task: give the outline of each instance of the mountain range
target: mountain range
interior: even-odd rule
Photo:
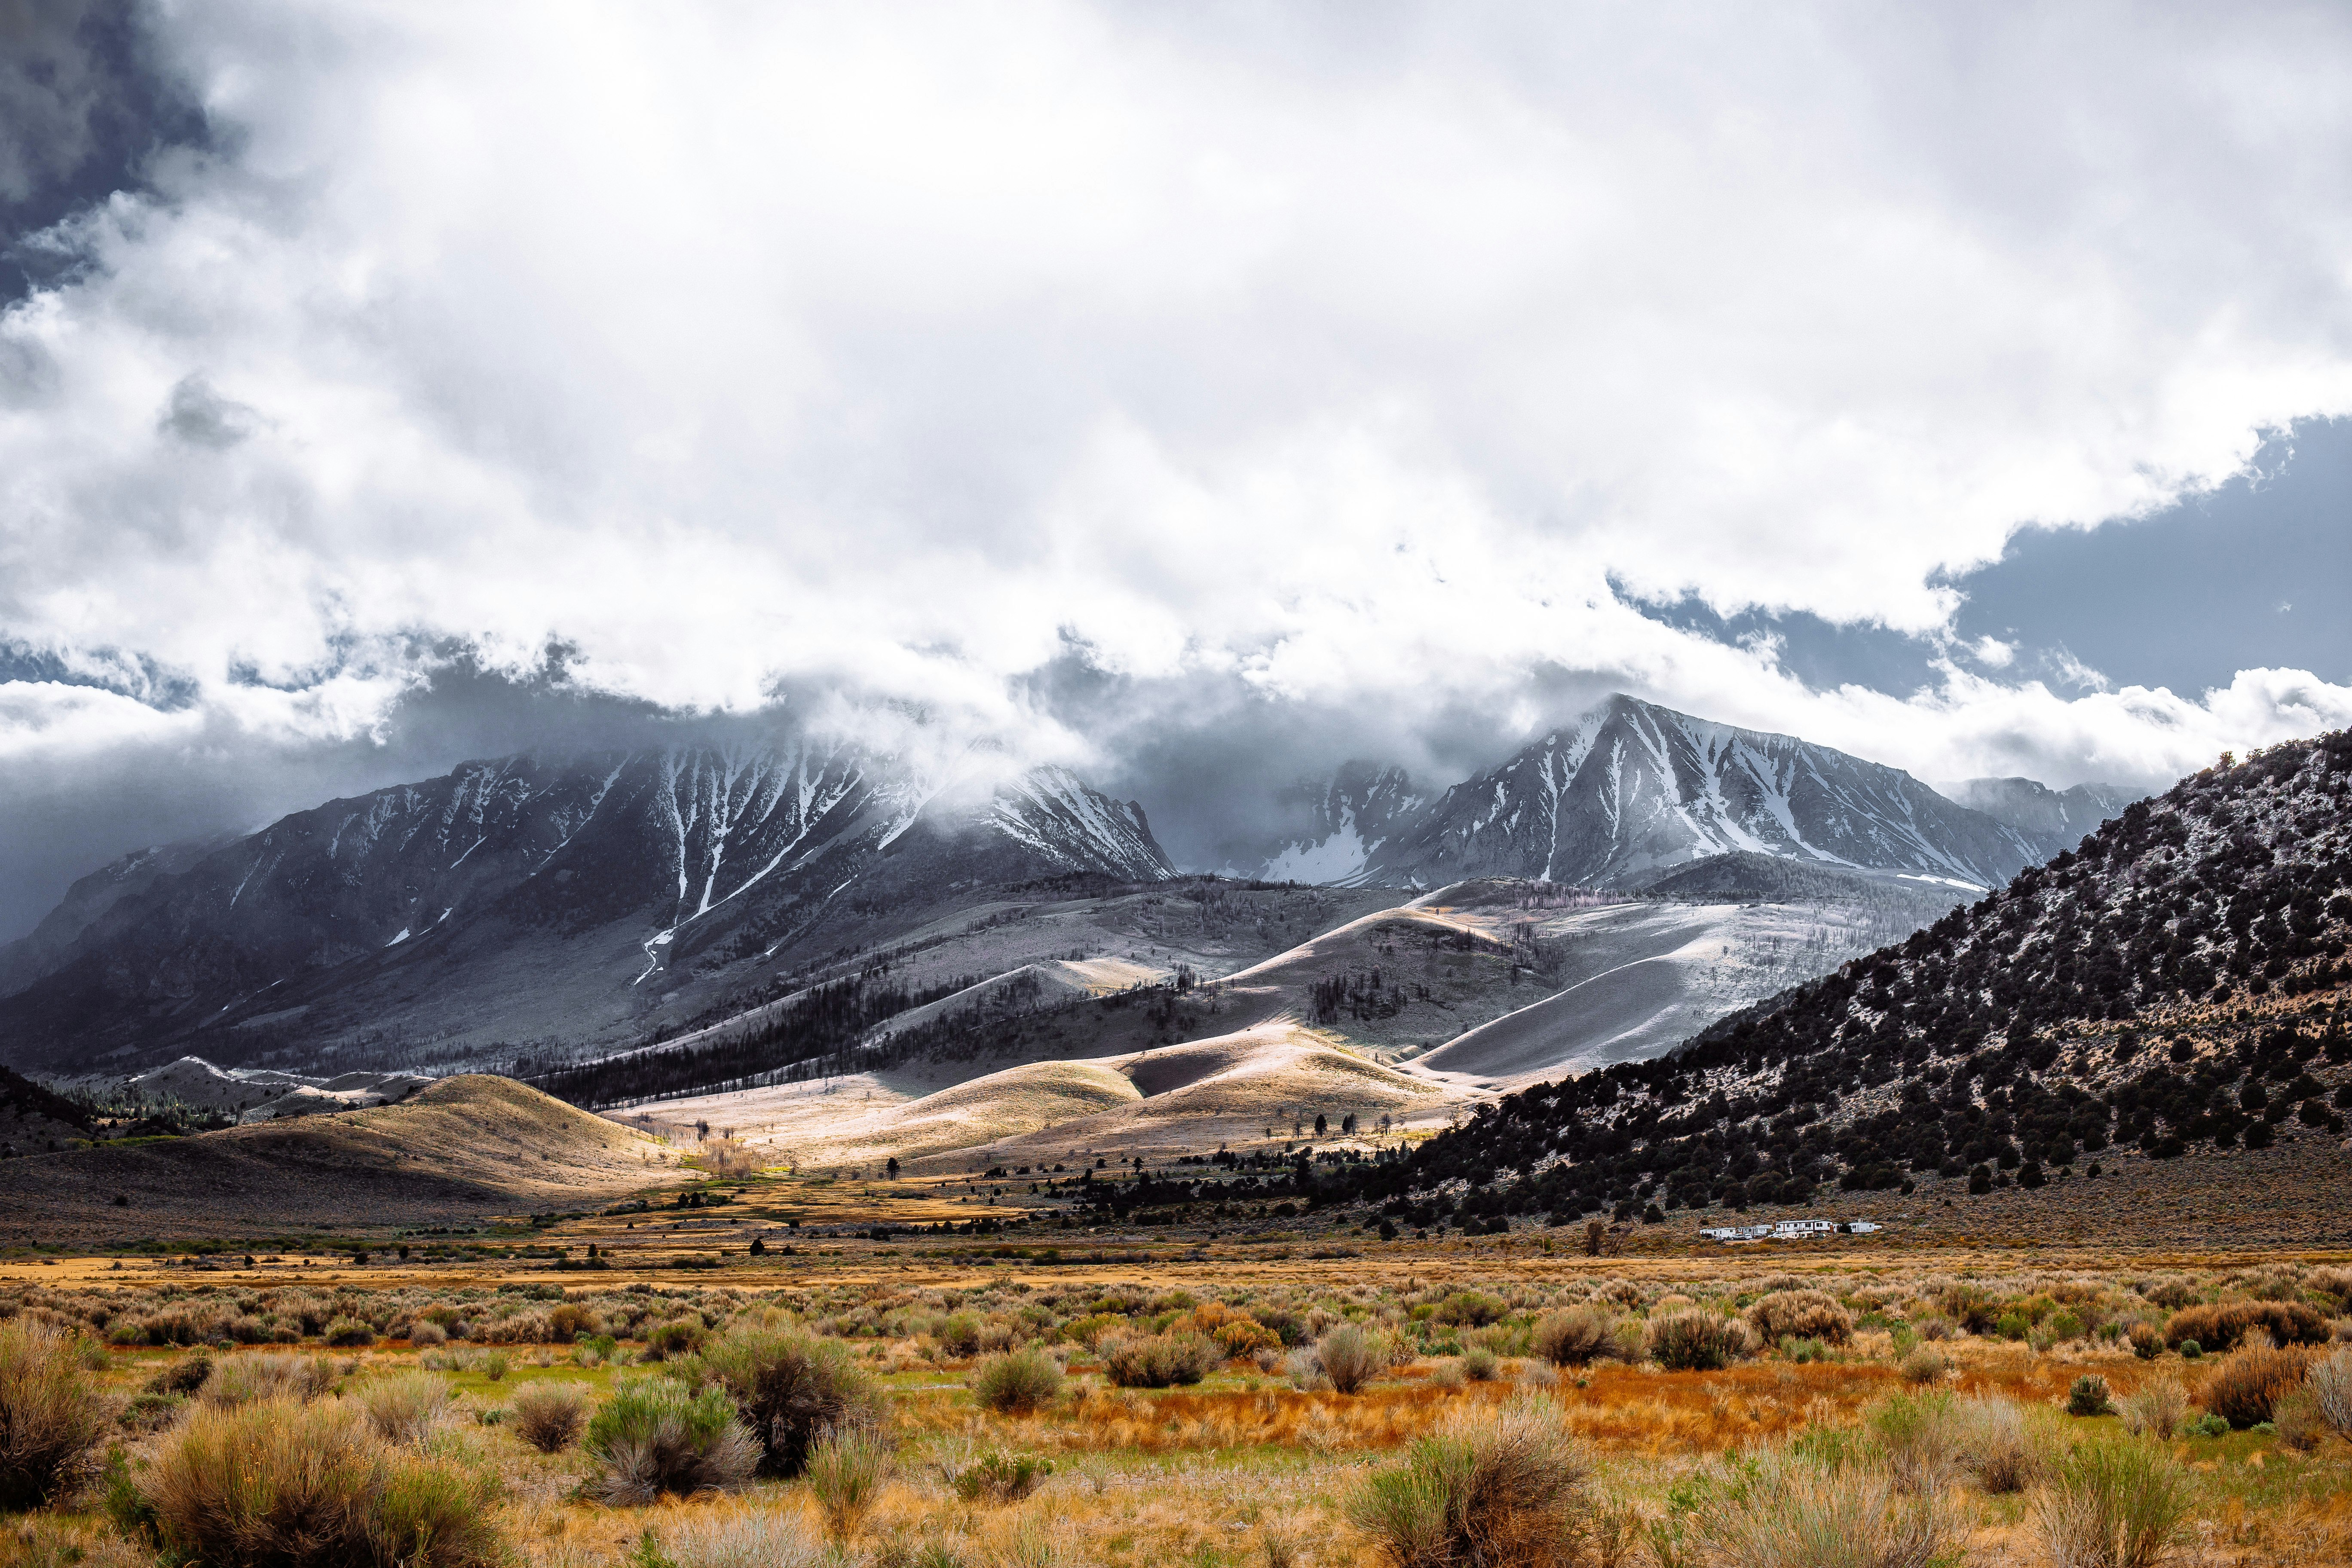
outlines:
[[[1112,800],[1059,766],[1008,772],[980,753],[936,769],[852,743],[805,739],[761,748],[685,747],[583,756],[513,755],[295,814],[250,835],[141,852],[84,878],[34,933],[0,950],[0,1055],[20,1068],[115,1077],[183,1055],[306,1072],[580,1060],[773,1007],[814,984],[942,945],[971,954],[976,973],[906,973],[898,985],[928,997],[1024,964],[1105,956],[1130,984],[1185,963],[1208,977],[1254,963],[1314,931],[1217,910],[1205,891],[1193,946],[1170,947],[1164,901],[1078,907],[1076,894],[1154,886],[1176,875],[1139,803]],[[1981,811],[1940,795],[1903,773],[1794,738],[1735,729],[1620,695],[1471,780],[1431,795],[1394,766],[1353,763],[1285,803],[1303,829],[1254,869],[1266,882],[1422,890],[1471,879],[1516,879],[1721,904],[1849,902],[1906,912],[1902,929],[2009,877],[2120,793],[2090,786],[2061,795],[2024,780],[1976,781]],[[974,945],[961,939],[1003,922],[1028,922],[1020,942]],[[1913,888],[1890,903],[1872,888]]]

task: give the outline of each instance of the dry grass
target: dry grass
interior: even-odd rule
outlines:
[[[0,1510],[19,1510],[41,1505],[78,1478],[103,1427],[75,1339],[47,1324],[13,1321],[0,1324]]]
[[[589,1411],[585,1393],[573,1384],[550,1381],[530,1384],[517,1389],[511,1403],[512,1423],[517,1436],[537,1451],[552,1454],[569,1447],[577,1440]]]
[[[1431,1436],[1416,1442],[1401,1465],[1373,1476],[1350,1500],[1348,1512],[1384,1561],[1400,1568],[1451,1568],[1456,1564],[1568,1568],[1586,1534],[1584,1488],[1591,1470],[1548,1400],[1522,1396],[1497,1408],[1456,1410]]]
[[[2242,1428],[2271,1420],[2277,1402],[2302,1384],[2312,1357],[2306,1352],[2294,1349],[2252,1347],[2233,1352],[2208,1375],[2197,1396],[2208,1411],[2229,1421],[2232,1426]]]

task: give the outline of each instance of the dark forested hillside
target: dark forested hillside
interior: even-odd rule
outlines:
[[[1967,1176],[1972,1188],[2024,1184],[2125,1146],[2147,1157],[2170,1158],[2192,1147],[2264,1147],[2282,1137],[2340,1137],[2352,1086],[2345,950],[2352,918],[2352,733],[2341,732],[2221,763],[2126,809],[2073,849],[1897,944],[1718,1023],[1670,1056],[1538,1087],[1483,1108],[1472,1123],[1402,1159],[1369,1168],[1352,1184],[1368,1197],[1449,1191],[1464,1215],[1641,1214],[1658,1208],[1805,1202],[1822,1186],[1888,1188],[1928,1175]]]

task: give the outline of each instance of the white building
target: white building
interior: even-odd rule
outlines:
[[[1796,1219],[1778,1221],[1772,1227],[1773,1239],[1801,1239],[1835,1233],[1836,1222],[1824,1219]]]

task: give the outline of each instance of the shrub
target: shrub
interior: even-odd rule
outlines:
[[[145,1384],[145,1392],[156,1394],[193,1394],[202,1388],[213,1373],[214,1363],[210,1355],[200,1352],[178,1359],[157,1372]]]
[[[744,1328],[710,1341],[688,1371],[698,1378],[719,1384],[759,1447],[761,1472],[784,1478],[800,1474],[812,1446],[825,1430],[880,1421],[882,1398],[871,1376],[856,1365],[848,1349],[838,1342],[790,1331]]]
[[[2160,1354],[2165,1347],[2164,1336],[2152,1325],[2145,1322],[2134,1322],[2127,1331],[2127,1339],[2134,1354],[2140,1359],[2150,1360]]]
[[[1373,1337],[1352,1324],[1341,1324],[1324,1335],[1316,1347],[1317,1362],[1335,1390],[1343,1394],[1354,1394],[1380,1373],[1388,1369],[1385,1347],[1377,1344]]]
[[[701,1346],[709,1332],[699,1319],[683,1319],[659,1325],[646,1335],[644,1360],[656,1363],[691,1355]]]
[[[1474,1382],[1490,1382],[1496,1380],[1500,1369],[1499,1359],[1495,1352],[1482,1346],[1472,1346],[1465,1351],[1460,1362],[1461,1369],[1466,1378]]]
[[[1779,1289],[1764,1296],[1747,1310],[1747,1321],[1761,1342],[1771,1344],[1790,1337],[1812,1338],[1841,1345],[1852,1339],[1853,1316],[1830,1295],[1811,1289]]]
[[[2197,1340],[2189,1339],[2182,1342],[2179,1347],[2179,1352],[2185,1360],[2199,1360],[2203,1354],[2202,1345]]]
[[[327,1346],[341,1348],[364,1346],[373,1343],[376,1336],[373,1328],[364,1321],[350,1318],[340,1318],[329,1323],[323,1331],[322,1338]]]
[[[2230,1355],[2210,1374],[2200,1392],[2200,1402],[2211,1413],[2241,1429],[2271,1420],[2276,1401],[2302,1384],[2309,1361],[2308,1352],[2294,1349],[2247,1348]]]
[[[2327,1434],[2330,1426],[2321,1414],[2316,1398],[2307,1387],[2299,1387],[2280,1397],[2273,1405],[2273,1421],[2280,1444],[2297,1452],[2308,1453],[2318,1449]]]
[[[853,1536],[876,1499],[887,1468],[888,1453],[886,1440],[877,1428],[864,1424],[826,1430],[807,1449],[804,1471],[831,1535],[843,1542]]]
[[[1960,1402],[1957,1407],[1962,1421],[1960,1463],[1986,1493],[1998,1495],[2020,1492],[2039,1482],[2048,1471],[2048,1459],[2017,1405],[1999,1398],[1980,1397]]]
[[[1554,1365],[1580,1366],[1616,1353],[1615,1320],[1602,1310],[1587,1304],[1549,1315],[1537,1323],[1533,1336],[1535,1353]]]
[[[1028,1348],[984,1361],[970,1383],[974,1399],[982,1408],[1001,1413],[1027,1413],[1052,1403],[1060,1394],[1064,1374],[1059,1363],[1040,1349]]]
[[[797,1511],[745,1510],[740,1511],[707,1512],[678,1524],[667,1542],[650,1553],[642,1546],[627,1562],[643,1565],[657,1562],[681,1568],[835,1568],[841,1560],[808,1527]],[[950,1556],[905,1558],[908,1568],[929,1568],[935,1562],[944,1568],[961,1564],[962,1559]]]
[[[1375,1475],[1349,1500],[1349,1516],[1395,1568],[1450,1568],[1456,1564],[1546,1563],[1569,1560],[1580,1541],[1587,1508],[1584,1488],[1591,1468],[1547,1401],[1522,1397],[1496,1410],[1455,1410],[1429,1436],[1412,1443],[1402,1463]]]
[[[1964,1540],[1964,1531],[1938,1491],[1902,1495],[1888,1476],[1859,1466],[1843,1466],[1786,1451],[1768,1451],[1740,1469],[1700,1504],[1691,1524],[1709,1560],[1741,1568],[1796,1568],[1832,1563],[1858,1568],[1920,1568],[1954,1560]]]
[[[2105,1379],[2097,1374],[2085,1373],[2074,1380],[2069,1391],[2067,1411],[2072,1415],[2079,1417],[2096,1417],[2110,1414],[2110,1390]]]
[[[707,1387],[696,1394],[668,1378],[650,1378],[622,1385],[590,1421],[583,1447],[602,1469],[593,1488],[607,1501],[625,1506],[646,1505],[664,1494],[685,1496],[706,1490],[733,1490],[747,1486],[761,1464],[761,1447],[744,1427],[721,1387]]]
[[[549,1381],[528,1384],[516,1390],[511,1403],[511,1419],[518,1436],[538,1451],[552,1454],[567,1448],[576,1440],[587,1416],[587,1402],[583,1392],[576,1384]]]
[[[982,1347],[982,1321],[977,1314],[967,1310],[951,1314],[940,1323],[936,1335],[943,1348],[955,1357],[969,1357],[978,1353]]]
[[[2174,1313],[2164,1333],[2168,1343],[2185,1349],[2184,1342],[2195,1341],[2205,1352],[2236,1349],[2251,1331],[2261,1328],[2277,1345],[2325,1344],[2330,1336],[2329,1323],[2316,1310],[2300,1303],[2278,1301],[2242,1301],[2218,1305],[2196,1305]]]
[[[126,1510],[148,1525],[170,1557],[194,1563],[278,1565],[397,1563],[425,1568],[485,1568],[502,1560],[504,1548],[488,1519],[496,1486],[488,1477],[416,1457],[396,1458],[372,1436],[353,1405],[277,1397],[199,1410],[136,1484],[136,1502]]]
[[[1865,1422],[1885,1457],[1886,1470],[1900,1489],[1907,1493],[1934,1493],[1942,1489],[1961,1468],[1967,1445],[1968,1423],[1955,1398],[1949,1394],[1893,1394],[1873,1405],[1865,1414]]]
[[[325,1359],[285,1353],[241,1354],[223,1359],[199,1395],[205,1404],[222,1407],[234,1407],[264,1400],[284,1398],[304,1403],[322,1396],[334,1385],[334,1373]]]
[[[1153,1335],[1137,1336],[1109,1343],[1104,1352],[1105,1371],[1116,1385],[1123,1387],[1160,1388],[1198,1384],[1222,1359],[1214,1344],[1204,1336],[1186,1331]]]
[[[129,1402],[119,1419],[120,1425],[126,1430],[137,1433],[150,1433],[162,1430],[174,1424],[190,1403],[185,1395],[174,1394],[160,1394],[142,1392]]]
[[[966,1501],[1003,1505],[1019,1502],[1033,1493],[1054,1470],[1051,1462],[1039,1457],[988,1451],[955,1474],[950,1484],[957,1496]]]
[[[2170,1441],[2182,1426],[2189,1405],[2186,1394],[2179,1381],[2168,1377],[2153,1380],[2120,1402],[2120,1415],[2125,1428],[2135,1435],[2151,1436],[2160,1441]]]
[[[1949,1369],[1949,1360],[1940,1352],[1927,1344],[1919,1344],[1902,1358],[1898,1370],[1906,1382],[1916,1385],[1939,1382],[1944,1379]]]
[[[411,1345],[420,1350],[441,1346],[447,1342],[449,1336],[446,1330],[438,1323],[428,1321],[418,1321],[411,1325],[407,1337]]]
[[[2054,1568],[2155,1568],[2182,1538],[2192,1501],[2188,1480],[2168,1457],[2144,1443],[2093,1444],[2076,1451],[2063,1466],[2034,1508],[2034,1524]]]
[[[40,1506],[78,1476],[101,1436],[102,1422],[74,1339],[52,1327],[19,1318],[0,1324],[0,1510],[18,1511]]]
[[[501,1383],[510,1369],[511,1363],[509,1356],[502,1351],[494,1350],[482,1352],[474,1366],[488,1382]]]
[[[2320,1415],[2340,1434],[2352,1438],[2352,1350],[2340,1351],[2307,1369],[2305,1384],[2313,1394]]]
[[[1667,1370],[1717,1370],[1750,1352],[1749,1331],[1742,1322],[1695,1309],[1673,1312],[1650,1321],[1644,1341],[1647,1352]]]
[[[389,1443],[421,1444],[446,1410],[449,1401],[448,1388],[441,1379],[420,1370],[394,1373],[368,1384],[357,1394],[357,1401],[376,1435]]]
[[[1436,1321],[1448,1326],[1467,1327],[1484,1326],[1500,1321],[1508,1311],[1507,1304],[1497,1297],[1474,1290],[1457,1290],[1437,1305],[1434,1316]]]

